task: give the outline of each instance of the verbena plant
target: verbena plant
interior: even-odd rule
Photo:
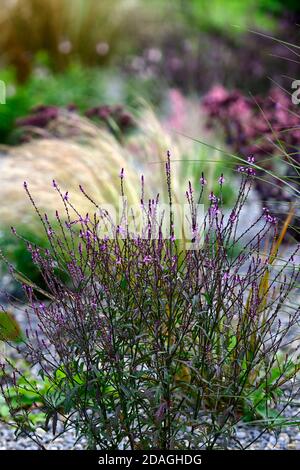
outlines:
[[[26,184],[25,188],[41,220],[49,241],[49,249],[45,250],[28,243],[28,248],[45,281],[47,301],[39,301],[39,291],[32,285],[23,285],[27,298],[26,310],[29,322],[25,341],[16,348],[32,366],[32,379],[25,374],[8,359],[3,367],[1,386],[12,420],[20,433],[24,433],[43,446],[36,434],[36,407],[43,411],[45,429],[51,422],[54,435],[72,429],[79,438],[85,437],[88,448],[109,449],[188,449],[225,447],[235,440],[235,425],[244,418],[261,421],[262,432],[285,423],[282,413],[295,392],[295,380],[298,371],[297,346],[289,353],[288,347],[295,341],[294,328],[299,320],[299,306],[293,306],[291,296],[297,283],[298,271],[294,261],[297,248],[290,258],[279,263],[278,252],[286,227],[279,232],[276,219],[265,209],[253,225],[240,232],[240,219],[255,173],[252,159],[241,169],[242,181],[235,205],[227,215],[223,213],[222,198],[223,176],[219,181],[219,194],[210,194],[209,206],[201,227],[195,217],[195,203],[200,201],[206,181],[202,175],[197,196],[191,184],[186,193],[194,236],[187,249],[185,240],[176,240],[173,229],[177,222],[173,210],[170,158],[167,159],[166,172],[170,212],[168,222],[168,237],[163,236],[162,221],[154,217],[158,199],[146,201],[142,182],[141,206],[147,221],[148,237],[122,230],[95,202],[95,215],[81,215],[54,182],[55,188],[65,205],[65,219],[57,213],[60,229],[54,230],[47,217],[40,214]],[[35,406],[23,407],[24,391],[34,396]],[[100,227],[108,223],[113,237],[100,236]],[[281,403],[280,397],[289,382],[289,396]],[[121,192],[123,196],[126,180],[121,171]],[[68,282],[62,281],[59,270],[68,275]],[[156,240],[151,235],[155,224],[158,229]],[[92,198],[81,188],[83,195],[93,202]],[[229,256],[238,245],[238,254]]]

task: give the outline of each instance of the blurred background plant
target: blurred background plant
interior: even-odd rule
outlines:
[[[113,57],[127,53],[130,49],[134,48],[153,31],[153,27],[158,17],[162,18],[158,10],[149,6],[148,2],[119,0],[65,0],[2,0],[1,17],[1,46],[4,53],[4,61],[16,67],[18,79],[22,81],[28,77],[32,70],[36,54],[46,50],[50,68],[54,70],[64,70],[75,59],[79,59],[82,64],[87,65],[105,64]]]
[[[89,202],[78,197],[77,187],[81,183],[97,202],[118,205],[118,171],[124,167],[130,203],[139,203],[139,174],[144,173],[151,193],[159,192],[166,197],[162,170],[167,149],[172,149],[173,181],[172,191],[175,201],[181,201],[182,187],[186,187],[189,179],[196,187],[204,174],[207,184],[203,189],[204,200],[219,189],[218,177],[223,174],[222,204],[228,211],[237,197],[242,173],[237,171],[253,153],[256,175],[251,200],[242,215],[241,224],[253,220],[264,205],[273,209],[283,226],[287,212],[293,215],[292,225],[283,239],[287,253],[293,249],[299,220],[299,111],[290,98],[291,82],[299,77],[299,3],[292,0],[189,0],[164,0],[0,0],[0,79],[6,84],[6,103],[0,106],[0,198],[0,245],[8,264],[12,263],[20,274],[43,289],[45,285],[40,272],[29,257],[26,242],[13,236],[10,228],[12,224],[33,244],[46,247],[47,239],[34,220],[29,201],[24,198],[23,182],[28,181],[42,214],[46,211],[54,225],[57,221],[55,212],[57,207],[51,185],[52,178],[57,181],[66,197],[72,197],[82,213],[90,212]],[[2,262],[0,285],[15,295],[22,295],[6,264]],[[236,254],[242,249],[237,243]]]
[[[285,216],[286,210],[282,210],[279,204],[287,206],[286,202],[292,202],[295,198],[295,192],[291,188],[299,189],[300,116],[289,95],[279,88],[273,88],[266,97],[245,96],[239,91],[229,91],[220,86],[216,86],[207,94],[202,103],[207,113],[207,126],[216,128],[222,135],[226,142],[236,154],[241,156],[254,155],[261,167],[255,186],[260,195],[263,205],[272,206],[273,212]],[[278,177],[275,185],[274,174]]]

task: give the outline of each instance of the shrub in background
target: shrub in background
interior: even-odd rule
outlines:
[[[224,2],[217,0],[205,8],[201,7],[203,0],[195,0],[195,2],[182,2],[182,8],[188,12],[192,3],[197,7],[191,8],[193,12],[199,11],[199,24],[192,23],[195,18],[194,13],[187,15],[192,25],[185,29],[174,29],[158,40],[154,37],[146,43],[141,51],[133,55],[125,56],[122,62],[129,77],[134,74],[142,82],[148,79],[157,80],[165,86],[175,87],[190,95],[207,93],[213,85],[221,84],[227,88],[241,90],[246,94],[250,91],[255,94],[260,93],[268,93],[273,82],[285,88],[290,88],[290,77],[298,77],[297,45],[299,34],[297,25],[298,19],[285,14],[273,21],[275,27],[264,27],[251,20],[248,9],[255,11],[255,7],[247,2],[226,2],[226,9]],[[243,11],[244,17],[235,16],[231,8]],[[227,22],[227,15],[235,20]],[[223,20],[225,28],[220,24]],[[232,27],[233,21],[236,27]]]
[[[298,150],[300,139],[299,127],[300,117],[290,95],[279,88],[272,89],[267,97],[247,97],[237,90],[229,91],[220,86],[215,86],[204,98],[202,103],[208,117],[208,126],[221,126],[228,144],[239,154],[246,155],[255,154],[263,166],[268,169],[274,168],[274,159],[266,157],[284,153],[282,149],[285,148],[287,153],[292,153],[291,157],[296,164],[299,157]]]
[[[25,84],[18,84],[12,69],[1,70],[0,77],[7,84],[7,92],[6,105],[0,107],[0,141],[3,143],[15,143],[16,139],[14,133],[15,125],[18,119],[26,117],[32,109],[40,105],[66,107],[70,105],[75,105],[82,113],[89,108],[103,103],[108,97],[106,92],[105,79],[109,79],[108,75],[101,73],[98,68],[92,69],[87,68],[83,69],[75,63],[70,65],[62,74],[53,74],[48,68],[42,67],[40,72],[34,72]]]
[[[1,11],[0,20],[2,31],[0,46],[3,53],[1,58],[9,65],[13,65],[17,71],[18,79],[22,81],[29,77],[35,59],[35,55],[41,52],[46,52],[50,60],[50,65],[53,70],[63,70],[75,59],[86,65],[103,65],[112,59],[140,46],[142,39],[152,34],[154,27],[157,34],[161,34],[156,26],[158,20],[162,31],[166,28],[160,9],[154,9],[146,3],[139,0],[134,3],[122,0],[73,0],[71,5],[69,0],[4,0],[5,6]]]
[[[226,182],[220,176],[218,194],[210,193],[208,210],[201,225],[195,215],[195,204],[201,199],[206,182],[203,174],[197,192],[189,184],[186,195],[190,210],[190,221],[193,237],[189,250],[183,240],[176,240],[173,229],[177,223],[173,210],[171,166],[169,157],[165,167],[170,211],[167,223],[167,237],[163,236],[162,220],[155,216],[159,198],[145,200],[143,177],[141,188],[141,206],[147,221],[143,237],[134,230],[130,237],[126,219],[117,224],[95,203],[95,214],[81,215],[55,183],[67,213],[67,220],[58,231],[53,229],[48,219],[39,212],[25,183],[25,188],[39,216],[49,240],[50,250],[44,250],[31,243],[29,250],[48,287],[48,302],[38,301],[34,286],[23,285],[28,304],[26,310],[29,322],[24,343],[18,350],[32,365],[33,380],[24,377],[23,372],[8,361],[3,370],[5,379],[0,385],[12,418],[19,431],[32,436],[36,443],[43,445],[35,434],[34,409],[11,405],[10,393],[15,399],[24,389],[37,395],[36,403],[41,403],[45,414],[45,429],[51,423],[54,434],[71,429],[76,432],[78,438],[85,437],[88,448],[109,449],[209,449],[230,446],[230,438],[234,436],[234,427],[242,418],[261,420],[262,431],[284,425],[283,410],[296,392],[293,380],[299,369],[296,344],[294,352],[280,353],[296,340],[294,328],[299,320],[299,307],[289,303],[298,279],[298,270],[294,262],[295,252],[287,261],[279,262],[278,251],[286,229],[279,233],[276,219],[265,209],[251,228],[254,235],[247,239],[251,227],[246,227],[243,235],[237,235],[240,214],[250,189],[254,172],[252,159],[245,168],[238,197],[228,217],[224,216],[222,206],[222,189]],[[238,243],[244,246],[237,256],[228,256],[228,251]],[[42,392],[37,385],[37,377],[48,382],[47,391]],[[105,225],[111,229],[112,237],[102,237],[99,231]],[[64,282],[54,273],[57,269],[67,273],[69,282]],[[121,170],[121,195],[126,194],[126,178]],[[281,401],[284,385],[290,383],[289,395]],[[81,187],[81,192],[91,203],[95,200]],[[203,235],[203,245],[197,245]],[[151,237],[154,229],[158,238]]]
[[[55,133],[52,125],[53,121],[57,120],[60,114],[71,112],[78,112],[76,105],[70,105],[66,108],[62,108],[55,106],[48,106],[42,105],[31,109],[29,115],[21,118],[16,121],[17,131],[20,135],[20,141],[23,142],[30,141],[34,136],[39,138],[51,135],[51,128],[53,129],[52,133]],[[102,105],[86,110],[85,115],[99,125],[107,129],[115,135],[120,141],[124,135],[136,127],[133,116],[120,105],[112,106],[106,105]],[[72,136],[72,132],[70,130],[70,137]]]
[[[128,109],[141,109],[141,97],[151,104],[157,105],[162,102],[162,94],[163,88],[157,86],[157,80],[153,78],[141,80],[134,75],[129,77],[115,68],[106,69],[83,67],[77,62],[72,62],[63,73],[53,73],[49,68],[48,59],[38,58],[35,63],[35,69],[25,84],[17,83],[13,68],[7,68],[0,70],[0,79],[6,83],[7,94],[6,105],[0,107],[0,143],[15,144],[19,142],[20,132],[16,132],[18,121],[28,117],[32,111],[41,107],[54,107],[76,109],[81,115],[89,111],[103,108],[103,115],[97,117],[104,121],[108,116],[104,116],[104,106],[108,105],[110,112],[109,127],[114,119],[121,127],[126,127]],[[126,111],[120,113],[119,105],[126,107]]]
[[[300,117],[296,107],[292,102],[291,96],[279,88],[274,88],[267,97],[248,97],[237,91],[229,91],[220,86],[216,86],[205,97],[202,104],[207,114],[207,123],[209,128],[221,130],[228,144],[236,154],[245,159],[247,155],[256,154],[259,166],[259,177],[255,182],[255,186],[259,193],[264,205],[268,206],[283,219],[286,213],[286,205],[290,202],[294,203],[299,191],[299,155],[300,133],[299,129]],[[299,214],[297,211],[298,217],[294,223],[295,227],[293,231],[294,236],[299,237],[297,229]]]

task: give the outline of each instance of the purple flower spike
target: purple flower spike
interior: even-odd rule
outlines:
[[[200,179],[200,184],[203,186],[207,185],[207,181],[204,176],[204,175],[203,171]]]
[[[218,198],[212,191],[209,196],[209,200],[214,204],[217,204],[218,202]]]
[[[236,213],[234,212],[236,211],[232,211],[229,217],[230,222],[233,223],[236,221],[237,217]]]
[[[273,225],[277,224],[277,219],[276,217],[271,215],[269,209],[265,207],[263,207],[263,213],[265,220],[269,223]]]
[[[221,186],[224,184],[225,180],[224,176],[223,175],[222,173],[221,176],[220,176],[218,181]]]

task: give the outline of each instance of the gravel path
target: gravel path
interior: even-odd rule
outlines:
[[[0,450],[38,450],[39,446],[29,438],[25,437],[20,438],[19,437],[17,441],[14,434],[14,429],[4,424],[0,424]],[[76,440],[74,433],[70,432],[66,432],[63,436],[59,437],[53,441],[53,437],[51,433],[46,433],[43,429],[39,428],[37,433],[44,446],[48,450],[84,450],[84,445],[79,443],[75,444]]]
[[[266,433],[249,447],[250,450],[300,450],[300,431],[295,427],[288,427],[277,436]],[[0,425],[0,450],[39,450],[38,445],[28,438],[20,438],[16,441],[14,434],[14,430],[5,425]],[[80,443],[75,444],[75,437],[73,433],[69,432],[53,441],[52,435],[40,429],[39,433],[44,446],[48,450],[84,450],[84,445]],[[253,440],[258,437],[261,432],[259,428],[248,428],[242,425],[237,431],[237,439],[246,446],[249,440]],[[232,449],[234,447],[228,446]]]
[[[260,436],[262,428],[242,423],[236,427],[236,438],[243,447],[247,447],[250,442],[254,442],[247,448],[250,450],[300,450],[300,425],[296,426],[286,426],[281,431],[276,434],[267,432]],[[38,428],[37,434],[44,447],[48,450],[84,450],[86,443],[85,439],[76,443],[75,433],[69,431],[53,440],[53,436],[51,432],[45,432],[42,428]],[[25,437],[21,437],[16,441],[13,429],[6,424],[0,423],[0,450],[39,450],[38,445],[29,438]],[[291,405],[287,406],[284,412],[285,417],[291,419],[299,420],[300,414],[300,395]],[[242,447],[231,441],[226,447],[230,449],[239,449]]]

